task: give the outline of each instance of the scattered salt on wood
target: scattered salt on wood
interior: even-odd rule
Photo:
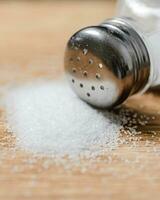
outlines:
[[[67,156],[72,159],[79,157],[95,157],[103,153],[105,149],[111,149],[115,147],[117,143],[118,134],[121,128],[120,121],[115,114],[104,111],[100,111],[91,107],[76,96],[65,82],[49,82],[41,82],[33,83],[11,89],[8,93],[5,99],[7,118],[11,131],[16,135],[17,141],[17,145],[26,150],[35,153],[39,153],[45,155],[57,156],[62,157]]]

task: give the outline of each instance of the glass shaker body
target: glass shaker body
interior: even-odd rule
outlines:
[[[150,69],[150,75],[148,83],[144,89],[144,91],[150,87],[158,85],[160,85],[160,1],[156,0],[119,0],[117,7],[116,15],[119,17],[123,17],[137,32],[140,35],[144,42],[147,48],[149,55],[151,64]]]

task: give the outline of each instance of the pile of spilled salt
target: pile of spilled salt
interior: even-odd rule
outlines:
[[[88,158],[100,155],[107,149],[115,148],[117,141],[119,131],[121,127],[119,120],[115,115],[106,111],[100,111],[93,108],[78,98],[71,90],[66,82],[62,81],[54,82],[44,81],[29,84],[15,88],[12,88],[8,93],[5,100],[7,119],[10,131],[17,137],[17,145],[21,148],[31,152],[51,156],[62,157],[67,156],[72,159],[79,157],[79,156]]]

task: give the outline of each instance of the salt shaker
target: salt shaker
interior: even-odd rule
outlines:
[[[154,0],[120,0],[118,3],[116,17],[106,20],[98,26],[90,26],[82,29],[74,34],[69,40],[66,48],[65,59],[65,70],[71,86],[75,92],[81,99],[94,106],[102,108],[111,108],[124,102],[129,97],[137,93],[143,93],[150,87],[160,84],[160,1]]]

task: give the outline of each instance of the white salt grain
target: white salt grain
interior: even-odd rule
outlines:
[[[81,100],[72,92],[67,83],[63,82],[44,82],[40,82],[28,84],[17,88],[12,88],[5,99],[7,118],[11,131],[16,135],[18,146],[34,153],[40,153],[44,155],[47,155],[63,157],[67,155],[70,158],[74,158],[79,156],[86,157],[91,157],[99,155],[103,152],[105,148],[114,148],[116,144],[119,131],[121,127],[119,121],[114,122],[114,117],[116,118],[113,114],[106,112],[99,111],[91,107]]]

